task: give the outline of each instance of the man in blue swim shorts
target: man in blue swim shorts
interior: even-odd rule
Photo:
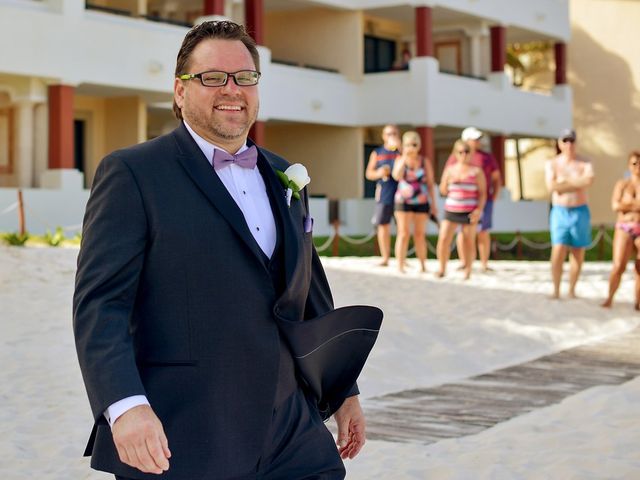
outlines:
[[[570,260],[569,297],[576,298],[575,290],[583,262],[586,248],[591,242],[591,221],[586,189],[592,184],[594,176],[593,168],[590,161],[576,154],[576,134],[574,130],[567,129],[562,131],[558,141],[560,153],[555,158],[548,160],[545,166],[545,178],[547,187],[552,194],[552,206],[550,216],[550,228],[552,248],[551,263],[553,286],[553,293],[552,297],[556,299],[560,297],[560,285],[563,272],[563,264],[569,252]]]

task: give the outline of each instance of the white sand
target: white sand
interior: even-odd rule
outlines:
[[[629,331],[637,326],[640,318],[632,309],[632,272],[626,273],[613,309],[606,310],[597,306],[606,292],[609,264],[587,264],[577,291],[584,299],[551,301],[548,263],[494,262],[495,273],[476,274],[467,283],[452,269],[449,277],[437,281],[431,274],[419,275],[414,262],[408,275],[395,274],[395,269],[375,267],[375,259],[325,259],[337,305],[359,303],[381,305],[386,315],[381,337],[360,380],[364,406],[368,397],[415,387],[431,386],[512,365],[586,342]],[[71,330],[71,299],[77,249],[25,249],[0,247],[0,432],[0,478],[12,480],[31,479],[104,479],[113,477],[92,471],[81,456],[91,425],[91,415],[77,364]],[[568,398],[560,404],[533,412],[472,436],[439,442],[428,446],[370,441],[359,458],[347,463],[348,478],[511,479],[563,479],[640,478],[640,380],[616,387],[597,387]],[[430,260],[429,269],[435,271],[435,264]]]

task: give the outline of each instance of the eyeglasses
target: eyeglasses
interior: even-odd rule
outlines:
[[[561,139],[561,142],[564,143],[574,143],[576,140],[573,138],[568,137],[570,138],[565,138]]]
[[[233,77],[234,81],[237,86],[252,86],[257,85],[261,75],[261,72],[250,70],[243,70],[235,72],[211,71],[208,71],[195,74],[184,74],[177,77],[182,80],[191,80],[195,78],[199,78],[203,86],[210,87],[219,87],[224,86],[227,84],[229,77]]]

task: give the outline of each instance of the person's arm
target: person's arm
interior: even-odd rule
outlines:
[[[374,150],[370,155],[365,174],[366,179],[371,181],[375,181],[381,179],[386,175],[389,175],[388,167],[384,167],[376,168],[377,160],[377,155]]]
[[[360,392],[357,383],[352,387],[343,403],[336,411],[334,415],[338,429],[337,444],[342,458],[354,458],[362,448],[366,440],[366,435],[365,431],[366,425],[365,417],[361,408],[358,396]],[[315,247],[312,246],[311,277],[310,287],[306,301],[304,315],[305,320],[315,318],[335,308],[329,284]],[[302,197],[308,215],[308,193],[305,187]]]
[[[623,193],[626,182],[626,180],[619,180],[615,185],[612,193],[611,202],[611,207],[614,212],[626,213],[631,210],[631,204],[627,199],[623,200]]]
[[[485,178],[484,174],[481,169],[476,169],[476,175],[479,195],[477,208],[472,211],[469,216],[471,223],[477,223],[480,219],[484,210],[485,205],[487,200],[487,187]]]
[[[629,195],[625,190],[628,182],[627,180],[621,180],[616,183],[613,190],[611,202],[612,210],[619,213],[640,212],[640,199],[636,199],[633,195]]]
[[[556,192],[560,194],[569,192],[577,190],[576,188],[568,184],[565,179],[560,179],[557,175],[555,169],[554,161],[549,159],[545,165],[545,183],[547,188],[550,193]]]
[[[440,192],[441,196],[446,197],[448,193],[449,178],[450,174],[451,167],[447,166],[444,170],[442,176],[439,187]]]
[[[436,202],[435,187],[434,169],[429,158],[425,157],[424,160],[426,183],[428,190],[430,198],[430,209],[432,214],[436,216],[438,215],[438,210]]]
[[[502,188],[502,177],[499,169],[497,169],[492,172],[491,177],[492,190],[493,194],[493,199],[498,199],[500,192]]]
[[[123,159],[114,154],[104,159],[98,167],[83,223],[83,236],[79,255],[73,306],[73,325],[79,362],[95,421],[100,422],[110,406],[129,397],[146,395],[136,364],[132,338],[129,332],[129,322],[135,302],[140,277],[143,267],[147,242],[147,220],[142,198],[136,179]],[[167,457],[171,456],[161,423],[148,405],[139,405],[125,412],[113,422],[112,431],[114,442],[121,461],[144,472],[159,473],[169,468]]]
[[[392,171],[392,176],[394,180],[399,181],[404,177],[405,161],[403,156],[398,156],[395,160],[394,165]]]

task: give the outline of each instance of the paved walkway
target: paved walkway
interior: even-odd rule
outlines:
[[[570,349],[519,365],[499,370],[462,381],[431,388],[407,390],[365,400],[365,405],[368,421],[368,439],[428,444],[444,439],[476,434],[497,424],[526,413],[558,403],[567,397],[595,386],[604,385],[619,385],[640,376],[640,327],[630,333],[595,343]]]

